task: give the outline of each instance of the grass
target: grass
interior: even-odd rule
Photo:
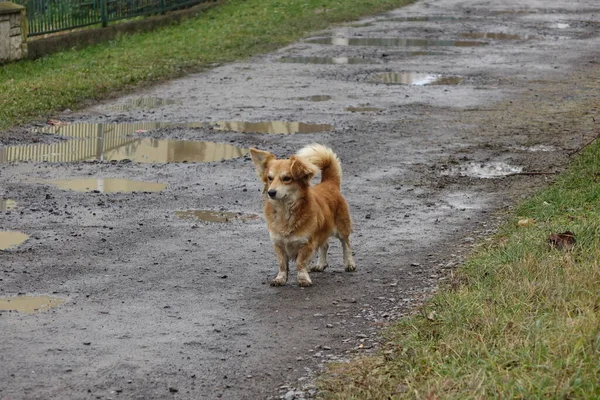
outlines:
[[[497,398],[536,399],[599,399],[600,394],[600,142],[597,141],[572,163],[569,170],[550,187],[526,201],[490,243],[479,249],[465,265],[457,271],[448,287],[434,296],[419,314],[402,321],[387,331],[387,343],[376,357],[364,358],[351,363],[334,365],[320,383],[327,399],[377,399],[400,398],[427,399],[480,399]],[[547,241],[549,234],[571,231],[575,234],[576,244],[569,250],[552,248]],[[536,223],[519,227],[518,220],[532,217]]]
[[[198,71],[211,64],[230,61],[269,51],[290,43],[316,30],[325,28],[334,23],[352,20],[362,16],[377,13],[407,4],[412,0],[229,0],[223,4],[208,10],[197,17],[179,24],[148,33],[126,36],[112,42],[59,53],[36,60],[24,61],[0,66],[0,130],[19,124],[27,123],[66,108],[76,109],[87,101],[103,99],[139,86],[180,76],[188,72]]]

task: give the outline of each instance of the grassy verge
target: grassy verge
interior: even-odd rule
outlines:
[[[552,186],[522,204],[515,215],[490,244],[480,249],[455,275],[450,286],[435,296],[419,315],[409,318],[388,330],[387,343],[378,356],[332,367],[321,383],[327,398],[344,399],[373,399],[406,398],[424,399],[509,398],[600,399],[600,143],[596,142],[574,161],[569,170]],[[572,231],[577,239],[574,247],[567,249],[552,248],[547,241],[549,234]],[[519,225],[518,220],[532,217],[536,223]]]
[[[109,97],[120,91],[144,84],[180,76],[189,71],[196,71],[211,63],[229,61],[272,50],[292,42],[312,31],[324,28],[333,23],[355,19],[361,16],[380,12],[407,4],[412,0],[230,0],[224,4],[211,9],[194,19],[149,33],[128,36],[110,43],[92,46],[84,49],[63,52],[33,61],[26,61],[0,66],[0,129],[24,123],[64,108],[75,108],[84,101]]]

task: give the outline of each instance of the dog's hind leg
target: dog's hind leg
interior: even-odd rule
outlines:
[[[342,237],[340,235],[340,240],[342,245],[343,253],[343,262],[345,266],[345,270],[348,272],[354,272],[356,269],[356,265],[353,258],[352,251],[350,245],[349,238],[348,236]]]
[[[274,246],[278,261],[279,266],[279,270],[278,274],[275,278],[271,280],[270,285],[273,286],[283,286],[287,283],[289,267],[289,258],[285,250],[276,245]]]
[[[339,239],[342,245],[343,253],[343,263],[347,272],[352,272],[356,270],[356,265],[354,261],[350,245],[349,236],[352,231],[351,226],[351,220],[349,214],[348,207],[345,203],[342,209],[340,209],[336,217],[336,231],[334,231],[335,236]]]
[[[321,272],[325,270],[328,266],[327,257],[328,248],[329,248],[328,242],[325,242],[319,249],[319,253],[318,262],[315,266],[315,264],[311,265],[310,270],[312,272]]]

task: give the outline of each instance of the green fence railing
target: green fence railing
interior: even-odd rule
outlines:
[[[207,0],[11,0],[14,2],[25,6],[28,18],[28,36],[34,36],[99,24],[106,27],[109,22],[146,15],[163,13],[167,11],[200,3]]]

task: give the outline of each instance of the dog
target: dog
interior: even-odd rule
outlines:
[[[307,287],[312,285],[308,264],[312,261],[315,251],[319,252],[319,262],[309,267],[311,272],[322,272],[327,266],[328,237],[335,236],[341,241],[343,252],[343,261],[346,271],[351,272],[356,270],[349,239],[352,227],[348,204],[340,191],[342,175],[341,164],[337,156],[331,148],[318,144],[312,144],[303,148],[288,159],[279,159],[269,152],[251,148],[250,153],[258,176],[264,184],[264,211],[270,236],[278,259],[279,271],[276,277],[271,280],[271,286],[282,286],[287,283],[290,261],[296,261],[298,286]],[[311,179],[321,171],[321,182],[312,187]]]

